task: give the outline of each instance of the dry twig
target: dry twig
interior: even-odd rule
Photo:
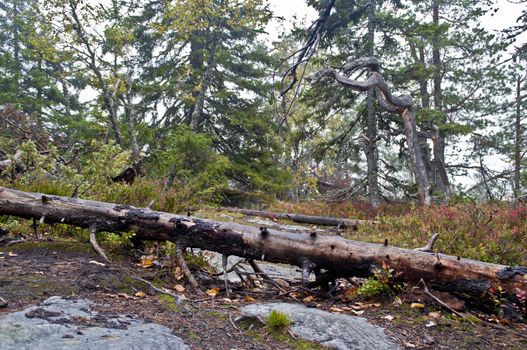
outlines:
[[[98,244],[96,240],[95,234],[99,231],[96,225],[91,225],[89,229],[90,233],[89,237],[90,243],[92,247],[96,252],[98,254],[107,262],[110,262],[106,255],[104,251]]]

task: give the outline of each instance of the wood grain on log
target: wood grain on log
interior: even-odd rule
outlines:
[[[188,247],[195,247],[225,254],[278,263],[285,263],[301,267],[309,260],[318,269],[326,269],[339,276],[370,276],[374,268],[386,265],[395,270],[400,281],[418,282],[422,278],[435,288],[455,291],[458,295],[479,298],[493,288],[500,286],[511,295],[516,294],[516,288],[527,291],[527,267],[516,267],[487,263],[440,254],[416,251],[384,245],[348,240],[339,237],[292,233],[268,229],[264,236],[258,227],[202,219],[142,209],[126,205],[24,192],[0,187],[0,215],[11,215],[29,219],[45,216],[47,223],[62,223],[87,228],[95,224],[100,231],[125,232],[133,230],[140,239],[178,242]]]

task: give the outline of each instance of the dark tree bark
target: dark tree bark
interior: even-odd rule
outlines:
[[[128,75],[126,83],[127,85],[127,91],[126,95],[122,98],[124,105],[126,118],[128,125],[130,137],[131,155],[131,159],[134,164],[138,164],[140,160],[140,154],[139,147],[137,139],[136,126],[135,128],[136,123],[132,99],[133,99],[132,91],[133,83],[131,76],[132,75]]]
[[[452,291],[462,296],[480,299],[488,293],[490,288],[503,287],[510,297],[515,295],[516,289],[527,290],[527,268],[498,265],[450,256],[369,243],[347,240],[340,237],[311,234],[295,234],[276,230],[208,220],[137,208],[125,205],[23,192],[0,187],[0,215],[12,215],[24,218],[41,218],[47,223],[62,223],[98,231],[125,232],[134,231],[139,239],[175,242],[179,245],[215,251],[228,256],[234,255],[251,259],[290,264],[301,267],[310,266],[314,269],[326,269],[333,276],[370,276],[374,269],[386,265],[395,270],[399,280],[413,282],[423,279],[436,288]]]
[[[377,132],[377,119],[374,102],[375,102],[375,90],[372,86],[367,93],[367,107],[366,130],[366,136],[364,142],[364,151],[366,156],[367,164],[368,192],[370,205],[373,209],[377,209],[380,204],[378,178],[378,154],[377,141],[378,137]],[[369,56],[374,56],[375,38],[375,19],[376,3],[372,0],[368,7],[368,32],[366,40],[367,49],[366,51]]]
[[[206,67],[200,82],[200,87],[193,110],[191,115],[190,126],[191,130],[198,132],[203,118],[203,112],[207,91],[211,83],[213,73],[216,61],[217,39],[214,33],[212,36],[212,41],[210,45],[207,63]]]
[[[432,18],[435,30],[432,41],[432,63],[434,67],[433,85],[434,87],[434,106],[437,111],[443,112],[442,76],[442,71],[443,71],[440,52],[439,37],[439,32],[440,0],[433,0],[432,9]],[[445,166],[445,138],[441,130],[434,125],[431,126],[434,131],[433,143],[434,147],[434,179],[435,189],[443,194],[446,202],[450,199],[451,195],[450,183],[448,177]]]

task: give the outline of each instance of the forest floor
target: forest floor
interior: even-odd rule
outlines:
[[[471,315],[469,319],[462,319],[443,309],[416,289],[405,288],[405,292],[371,301],[341,298],[328,299],[306,291],[299,291],[285,295],[271,286],[256,289],[240,288],[233,290],[229,299],[221,289],[218,294],[196,293],[188,286],[180,294],[186,300],[179,305],[173,297],[157,292],[148,285],[135,279],[139,277],[152,282],[155,286],[169,288],[184,282],[175,279],[172,267],[161,265],[146,268],[126,249],[106,247],[111,257],[112,262],[103,266],[92,262],[101,260],[91,249],[90,245],[72,239],[57,238],[53,240],[27,241],[0,248],[0,295],[10,304],[0,309],[0,314],[17,311],[40,302],[53,295],[89,299],[95,303],[92,309],[103,314],[118,314],[133,315],[145,321],[165,325],[193,349],[321,349],[319,345],[257,327],[247,329],[234,322],[239,315],[242,307],[249,304],[268,302],[304,303],[317,308],[339,314],[349,314],[366,318],[370,323],[384,328],[388,338],[403,348],[432,349],[527,349],[527,325],[523,323],[497,324],[494,316],[464,310]],[[222,281],[210,282],[202,287],[203,291],[224,285]],[[411,307],[411,303],[421,303],[422,307]]]

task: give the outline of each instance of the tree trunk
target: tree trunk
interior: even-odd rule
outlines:
[[[519,75],[517,79],[516,90],[516,104],[515,127],[515,140],[514,163],[514,189],[515,197],[518,198],[521,194],[521,181],[520,183],[521,175],[521,140],[522,142],[521,133],[521,104],[522,100],[521,93],[521,84],[522,80]]]
[[[198,132],[203,118],[203,112],[205,101],[207,91],[211,82],[213,72],[215,64],[215,60],[217,45],[217,40],[215,34],[213,34],[212,41],[207,61],[207,65],[205,69],[204,73],[200,82],[200,89],[191,115],[190,126],[192,131]]]
[[[432,63],[434,67],[433,85],[434,89],[434,106],[436,110],[441,112],[443,111],[442,78],[442,66],[439,39],[439,24],[440,0],[433,0],[432,13],[434,28],[434,32],[432,42]],[[434,171],[434,181],[435,189],[444,195],[444,201],[447,203],[451,196],[450,182],[449,181],[445,166],[445,138],[442,132],[435,126],[431,126],[434,130]]]
[[[377,134],[377,118],[374,104],[375,98],[375,88],[370,88],[367,93],[367,107],[366,130],[366,136],[364,142],[364,151],[366,156],[367,164],[368,190],[370,207],[376,209],[380,206],[378,179],[378,163]],[[368,30],[366,44],[368,56],[374,56],[375,34],[375,23],[374,19],[375,13],[375,1],[372,0],[368,8]]]
[[[416,128],[415,113],[411,108],[407,108],[401,115],[403,119],[405,136],[407,140],[410,157],[419,195],[424,204],[429,205],[433,202],[430,193],[430,188],[427,170],[423,157],[417,134]]]
[[[273,219],[285,219],[300,223],[305,223],[317,225],[334,226],[345,228],[347,227],[356,229],[359,225],[367,223],[368,224],[375,224],[379,222],[376,221],[352,219],[317,216],[312,216],[297,214],[263,211],[235,208],[223,207],[217,209],[219,210],[244,214],[246,215],[263,217]]]
[[[135,165],[140,159],[140,155],[136,132],[135,123],[134,113],[132,99],[132,88],[133,84],[132,79],[130,74],[127,78],[127,93],[124,98],[125,114],[127,118],[130,136],[131,152],[131,160]]]
[[[100,231],[123,232],[134,231],[139,239],[171,241],[181,245],[215,251],[222,254],[280,263],[324,269],[336,276],[370,276],[373,269],[386,265],[395,271],[399,280],[413,282],[423,279],[436,288],[452,291],[465,297],[470,296],[480,300],[490,289],[500,286],[511,296],[515,296],[516,288],[527,291],[527,267],[512,267],[475,261],[446,255],[405,249],[383,245],[347,240],[340,237],[311,234],[296,234],[269,229],[182,216],[117,204],[23,192],[0,187],[0,215],[12,215],[28,219],[39,218],[47,223],[62,223]]]
[[[20,13],[18,6],[17,1],[13,1],[13,19],[12,17],[13,25],[13,43],[12,41],[13,49],[13,53],[15,64],[15,97],[19,98],[21,93],[20,88],[20,84],[23,77],[22,69],[21,56],[21,47],[20,28],[20,24],[21,18],[19,17]]]

